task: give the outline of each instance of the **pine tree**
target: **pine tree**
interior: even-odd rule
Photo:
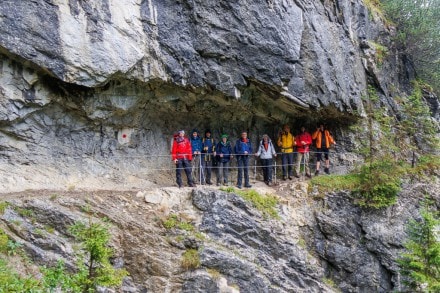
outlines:
[[[403,283],[409,288],[417,292],[440,292],[440,221],[438,216],[438,212],[428,210],[428,208],[424,208],[421,212],[421,218],[419,221],[411,220],[408,225],[408,232],[409,238],[405,245],[406,250],[398,261],[401,273],[404,278]]]

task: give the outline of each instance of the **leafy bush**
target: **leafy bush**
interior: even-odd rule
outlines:
[[[0,292],[43,292],[42,287],[39,281],[32,277],[23,277],[19,275],[7,266],[7,262],[4,259],[0,258]]]

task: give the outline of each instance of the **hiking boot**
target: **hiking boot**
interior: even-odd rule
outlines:
[[[287,178],[286,176],[282,176],[284,177],[281,179],[285,181]]]
[[[242,186],[241,185],[237,185],[235,186],[239,189],[242,189]]]
[[[251,188],[253,186],[249,184],[248,184],[244,186],[246,187],[244,188]]]
[[[288,176],[288,179],[291,180],[292,180],[292,176]],[[300,176],[296,177],[299,178],[299,177]],[[297,176],[296,174],[295,177]]]
[[[196,187],[196,184],[195,183],[191,183],[187,185],[190,187]]]
[[[315,171],[315,176],[318,176],[320,171],[318,170]]]
[[[309,172],[308,174],[307,172],[306,177],[311,178],[312,178],[312,176]]]
[[[272,186],[273,185],[272,182],[268,181],[270,182],[267,182],[268,187],[269,186]]]
[[[178,187],[179,189],[182,188],[182,184],[179,184]]]
[[[330,168],[324,168],[324,172],[327,174],[330,174],[329,169]]]
[[[212,185],[212,182],[211,181],[207,181],[206,184],[208,185]]]
[[[216,186],[221,186],[220,182],[218,182],[217,181]]]
[[[300,178],[300,176],[296,174],[293,176],[296,178]],[[291,177],[288,178],[291,179]]]

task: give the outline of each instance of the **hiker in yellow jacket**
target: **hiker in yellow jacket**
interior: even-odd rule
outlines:
[[[325,166],[324,170],[326,174],[329,174],[329,149],[332,144],[336,144],[336,143],[333,138],[323,124],[321,124],[319,128],[313,133],[312,138],[313,139],[315,140],[315,144],[317,149],[317,161],[315,175],[318,175],[320,171],[320,163],[322,160],[322,154],[324,154],[325,160]]]
[[[282,157],[282,166],[283,180],[287,180],[287,175],[291,181],[293,173],[293,152],[295,144],[294,137],[290,132],[290,128],[286,123],[283,127],[283,131],[279,133],[277,144],[281,149]]]

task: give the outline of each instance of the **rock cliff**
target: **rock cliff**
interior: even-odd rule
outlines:
[[[226,131],[233,137],[243,129],[249,130],[254,141],[265,132],[275,137],[282,123],[290,123],[295,131],[302,123],[313,130],[317,122],[326,121],[341,143],[347,134],[345,128],[364,114],[362,99],[368,82],[382,91],[384,103],[391,108],[395,107],[390,95],[407,88],[409,79],[414,75],[409,65],[393,55],[392,31],[381,24],[360,1],[263,1],[259,2],[203,1],[104,0],[100,1],[71,0],[67,1],[45,0],[41,1],[1,1],[0,6],[0,117],[1,186],[9,190],[32,188],[43,185],[49,188],[99,186],[105,182],[115,188],[126,186],[149,186],[143,177],[148,174],[150,181],[161,181],[153,170],[170,168],[168,157],[170,135],[178,129],[213,129],[215,137]],[[374,43],[381,43],[390,49],[379,65]],[[350,146],[341,145],[340,152],[350,150]]]

